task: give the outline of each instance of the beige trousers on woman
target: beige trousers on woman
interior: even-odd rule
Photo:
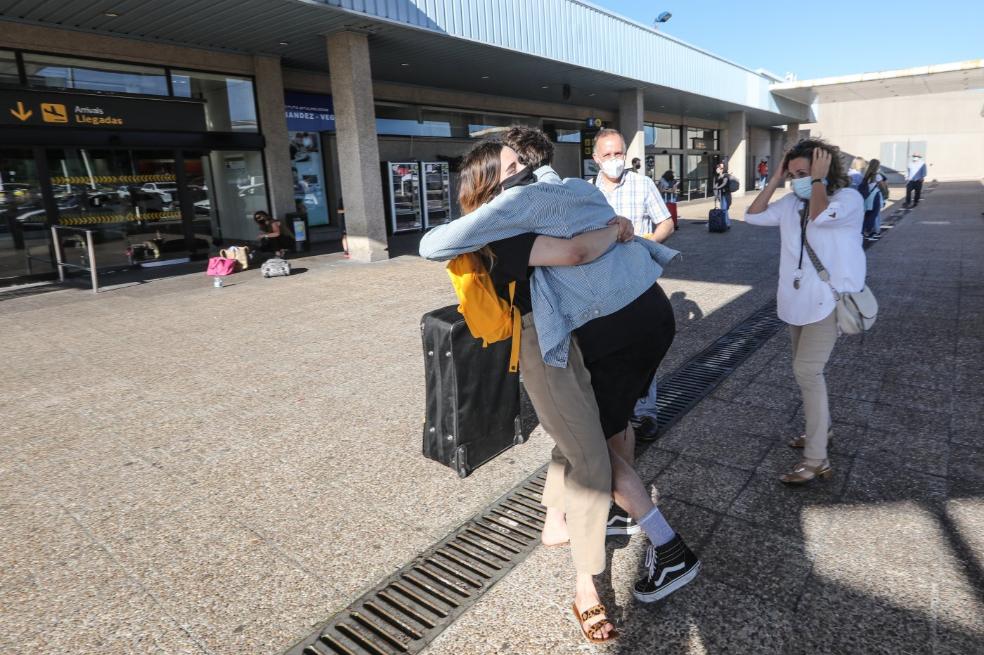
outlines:
[[[580,574],[597,575],[604,571],[606,562],[605,536],[611,493],[611,463],[590,378],[576,340],[572,337],[567,368],[558,368],[544,364],[532,314],[523,317],[521,341],[520,366],[525,386],[537,413],[540,423],[555,441],[555,445],[542,501],[545,506],[565,511],[575,569]]]
[[[824,374],[824,370],[837,338],[835,311],[828,316],[817,322],[801,326],[790,326],[794,374],[802,394],[806,424],[806,441],[803,456],[808,459],[822,460],[827,458],[828,432],[831,426],[827,389]]]

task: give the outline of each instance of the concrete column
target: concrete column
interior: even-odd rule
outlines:
[[[375,121],[374,100],[368,39],[364,33],[340,32],[326,36],[331,86],[335,115],[340,178],[349,250],[353,259],[365,262],[379,261],[388,258],[385,214],[378,142]]]
[[[264,138],[265,180],[269,192],[271,216],[282,219],[289,213],[296,211],[284,102],[284,89],[281,66],[279,57],[256,55],[254,61],[257,105]]]
[[[769,175],[770,179],[775,175],[780,175],[782,163],[785,151],[784,142],[784,133],[774,129],[770,131],[770,150]]]
[[[739,196],[744,195],[748,188],[750,180],[748,173],[747,116],[744,112],[729,112],[727,126],[725,153],[728,158],[727,164],[729,173],[737,177],[740,183],[740,190],[733,195]]]
[[[639,158],[643,163],[643,170],[645,166],[644,103],[642,91],[638,89],[629,89],[620,93],[619,102],[619,130],[626,142],[626,168],[631,167],[633,158]]]
[[[796,123],[790,123],[786,125],[785,140],[784,138],[785,144],[784,151],[789,149],[798,142],[799,138],[800,124]]]

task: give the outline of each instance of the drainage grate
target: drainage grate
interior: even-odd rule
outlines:
[[[538,543],[546,510],[540,503],[547,468],[543,467],[454,532],[330,619],[323,627],[288,650],[286,655],[395,655],[420,652],[490,588],[530,554]],[[758,310],[675,371],[659,381],[657,422],[660,433],[665,432],[722,382],[753,353],[783,327],[773,300]],[[887,226],[893,225],[908,212],[898,210],[888,219]],[[639,444],[643,450],[650,444]]]
[[[660,435],[666,431],[720,384],[732,372],[753,353],[785,325],[776,315],[776,305],[773,301],[758,310],[708,347],[672,373],[660,379],[658,384],[657,405],[658,409],[657,424]]]
[[[415,559],[334,617],[325,626],[287,651],[288,655],[391,655],[419,652],[482,595],[530,553],[538,543],[546,510],[539,504],[547,471],[544,466],[446,539]]]

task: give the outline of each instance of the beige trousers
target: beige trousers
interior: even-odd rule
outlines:
[[[559,368],[546,365],[543,360],[532,315],[524,315],[521,340],[520,365],[525,387],[537,412],[540,423],[555,441],[542,501],[545,506],[565,511],[575,569],[580,574],[596,575],[603,572],[606,565],[605,538],[612,486],[611,462],[590,378],[576,340],[572,338],[567,368]]]
[[[794,374],[802,394],[806,424],[806,442],[803,454],[804,458],[820,460],[827,459],[828,432],[831,426],[828,395],[824,374],[824,369],[837,339],[837,332],[835,312],[831,312],[829,316],[817,322],[801,326],[790,326]]]

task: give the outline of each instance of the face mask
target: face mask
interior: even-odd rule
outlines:
[[[535,181],[532,168],[527,166],[522,169],[518,172],[507,178],[500,184],[499,193],[515,186],[521,186],[529,184]]]
[[[615,159],[610,159],[602,163],[601,169],[608,178],[613,179],[620,177],[625,169],[625,160],[620,158],[613,158]]]
[[[792,180],[792,188],[796,196],[804,200],[808,200],[812,194],[812,179],[809,177],[805,177],[801,178],[796,178]]]

